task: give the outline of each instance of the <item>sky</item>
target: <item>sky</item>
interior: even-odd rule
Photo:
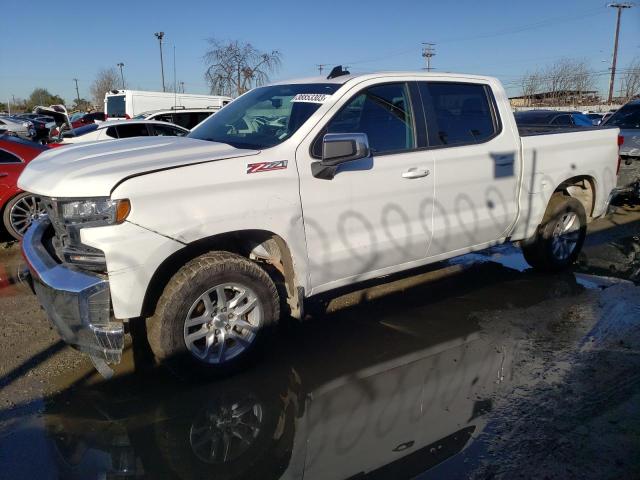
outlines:
[[[124,63],[124,75],[128,89],[161,90],[160,55],[154,32],[164,31],[165,83],[173,85],[174,46],[177,82],[184,82],[186,93],[208,93],[203,60],[208,38],[248,41],[262,51],[279,50],[282,55],[282,66],[270,79],[277,80],[317,75],[317,64],[348,65],[352,73],[385,70],[417,70],[424,67],[421,42],[435,42],[436,55],[431,62],[436,71],[461,72],[496,76],[504,83],[510,95],[520,95],[518,80],[525,72],[546,66],[564,57],[586,59],[597,74],[597,88],[603,92],[607,87],[613,44],[616,11],[601,0],[474,1],[391,0],[343,1],[280,1],[250,0],[226,2],[204,1],[82,1],[2,0],[2,18],[0,24],[0,102],[12,97],[25,98],[35,87],[43,87],[71,102],[76,94],[73,79],[77,78],[81,97],[90,98],[89,88],[98,70]],[[623,69],[634,58],[640,58],[640,6],[623,11],[617,69]]]

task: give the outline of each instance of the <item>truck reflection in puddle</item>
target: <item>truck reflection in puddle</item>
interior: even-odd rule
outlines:
[[[434,281],[419,275],[395,282],[397,291],[380,293],[374,287],[355,293],[347,304],[360,303],[356,308],[338,306],[324,317],[286,330],[271,353],[258,368],[232,378],[195,385],[178,381],[161,371],[122,375],[101,384],[73,388],[48,401],[43,418],[55,465],[64,478],[89,478],[107,474],[108,478],[144,477],[149,478],[408,478],[425,471],[464,450],[485,427],[497,395],[506,395],[513,387],[511,380],[520,339],[479,326],[475,312],[530,306],[559,295],[570,296],[585,290],[572,275],[549,277],[517,271],[492,262],[448,267],[449,273]]]

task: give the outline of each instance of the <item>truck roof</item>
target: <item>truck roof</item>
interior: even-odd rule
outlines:
[[[374,79],[384,77],[390,78],[412,76],[424,77],[425,79],[436,78],[442,78],[463,79],[479,81],[491,81],[496,79],[493,77],[461,73],[439,72],[409,71],[381,71],[377,72],[343,75],[328,79],[326,76],[317,76],[283,80],[271,83],[274,84],[292,84],[315,83],[321,83],[344,84],[351,80],[357,79],[362,80]]]

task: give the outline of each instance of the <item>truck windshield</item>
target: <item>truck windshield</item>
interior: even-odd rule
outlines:
[[[116,95],[107,97],[107,110],[106,112],[109,117],[125,117],[126,112],[125,105],[125,95]]]
[[[294,134],[331,94],[339,88],[340,84],[291,84],[256,88],[235,100],[197,126],[187,137],[229,144],[237,148],[260,149],[268,148],[279,144]]]

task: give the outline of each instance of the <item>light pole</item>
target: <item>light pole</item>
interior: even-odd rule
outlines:
[[[608,7],[617,8],[617,20],[614,41],[614,47],[612,61],[610,82],[609,86],[608,103],[611,104],[613,99],[616,66],[617,60],[618,43],[620,26],[621,16],[622,9],[630,8],[634,5],[630,3],[613,3],[608,5]]]
[[[122,84],[122,89],[125,89],[125,83],[123,73],[123,68],[125,65],[125,64],[121,62],[116,65],[120,68],[120,69]]]
[[[166,90],[165,88],[164,73],[163,60],[162,45],[162,41],[164,36],[164,32],[157,32],[153,34],[155,35],[155,37],[159,40],[160,52],[161,68],[162,82],[163,92],[167,91]]]

